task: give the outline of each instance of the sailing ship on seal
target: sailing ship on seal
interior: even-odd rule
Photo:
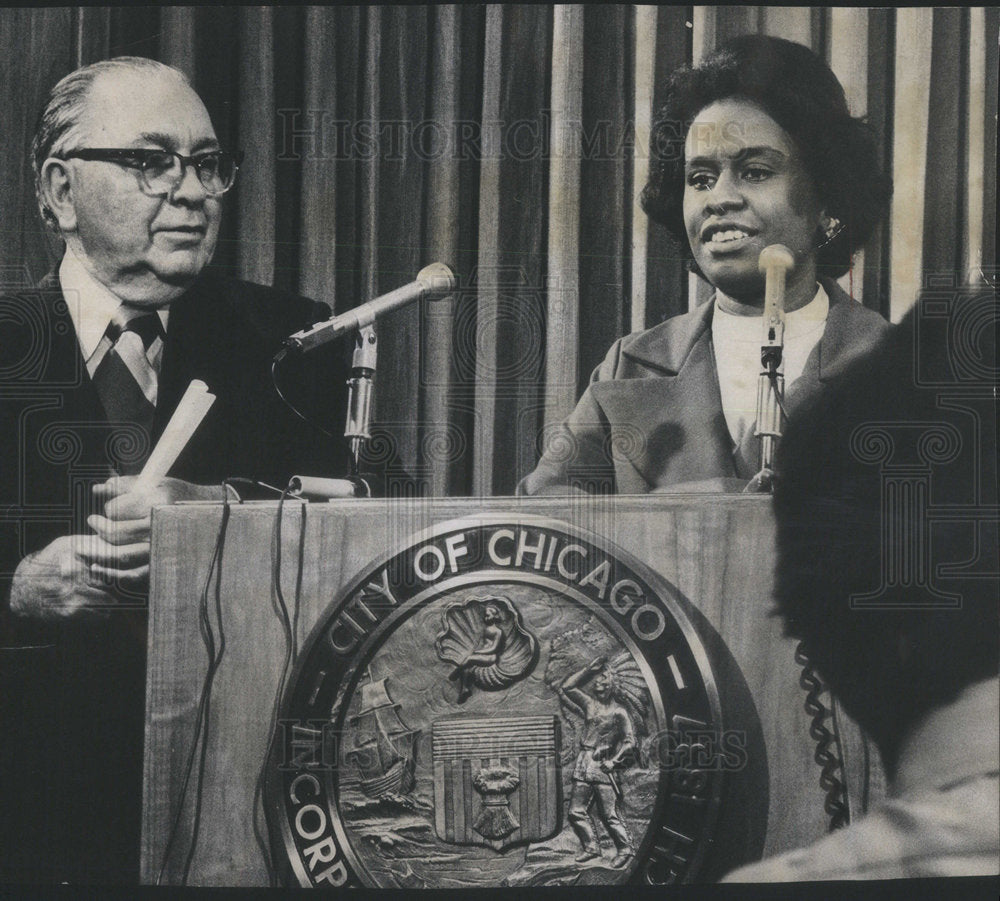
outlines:
[[[390,696],[385,678],[375,680],[369,667],[366,672],[369,681],[361,686],[360,710],[348,719],[355,730],[352,744],[345,756],[359,771],[361,791],[370,798],[377,799],[390,795],[408,793],[413,787],[417,748],[417,742],[422,730],[410,728],[399,715],[400,706]]]

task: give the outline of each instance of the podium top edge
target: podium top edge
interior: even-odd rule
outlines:
[[[680,493],[639,495],[511,497],[469,497],[347,498],[318,502],[307,502],[297,498],[285,499],[285,513],[294,514],[301,506],[306,506],[310,513],[322,515],[327,511],[374,512],[396,507],[409,510],[432,509],[437,513],[452,510],[462,514],[474,511],[490,513],[572,510],[599,512],[603,510],[619,513],[631,510],[690,509],[737,509],[771,507],[771,496],[766,494]],[[184,516],[196,511],[219,510],[223,502],[184,501],[175,504],[155,507],[157,516]],[[231,515],[273,515],[279,505],[279,500],[257,500],[230,504]]]

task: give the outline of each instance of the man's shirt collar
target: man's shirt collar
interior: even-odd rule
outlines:
[[[96,280],[68,247],[59,268],[59,279],[62,292],[67,304],[84,360],[88,365],[98,348],[110,322],[114,321],[121,325],[135,315],[135,308],[126,308],[120,299],[102,283]],[[166,332],[169,312],[166,307],[156,311]]]

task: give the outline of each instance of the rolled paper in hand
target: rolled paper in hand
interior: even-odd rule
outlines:
[[[151,487],[167,476],[168,472],[195,432],[215,400],[215,396],[209,393],[207,385],[199,380],[193,380],[189,385],[161,437],[133,486],[133,491]]]

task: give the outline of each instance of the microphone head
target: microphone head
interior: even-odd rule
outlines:
[[[416,280],[422,287],[427,298],[434,297],[439,298],[451,293],[457,288],[457,278],[449,266],[440,262],[436,262],[424,267],[417,275]]]
[[[765,272],[769,269],[776,267],[786,270],[790,269],[794,264],[794,257],[789,248],[781,244],[774,244],[766,247],[762,250],[759,256],[758,264],[760,272]]]

